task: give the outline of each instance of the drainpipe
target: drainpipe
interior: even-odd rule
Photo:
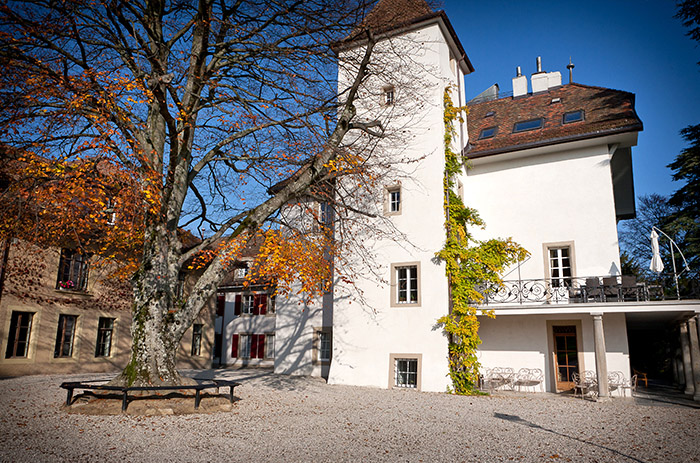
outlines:
[[[2,245],[2,252],[0,260],[0,303],[4,289],[4,284],[5,276],[7,268],[9,255],[10,245],[12,238],[7,238]]]

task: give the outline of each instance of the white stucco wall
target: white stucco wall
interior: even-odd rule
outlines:
[[[328,383],[388,387],[393,367],[390,361],[391,354],[404,354],[408,357],[421,356],[420,384],[423,391],[445,391],[448,386],[447,340],[434,323],[448,311],[448,289],[443,265],[434,261],[435,254],[444,244],[444,224],[442,183],[444,167],[443,140],[443,90],[448,83],[455,84],[455,103],[464,102],[461,70],[454,73],[450,65],[450,50],[439,27],[435,24],[392,41],[391,45],[404,46],[406,38],[410,39],[410,47],[405,47],[398,65],[403,74],[393,81],[385,74],[367,82],[366,98],[358,104],[358,114],[368,118],[387,109],[380,106],[374,96],[387,84],[394,85],[397,91],[391,118],[386,119],[387,129],[391,135],[379,146],[377,153],[392,160],[391,167],[374,193],[375,208],[383,214],[384,188],[400,183],[402,196],[402,207],[400,215],[391,215],[389,225],[376,220],[363,235],[360,231],[355,238],[371,251],[374,258],[369,262],[360,255],[347,254],[336,266],[343,265],[354,277],[354,285],[336,284],[334,291],[333,340],[333,359]],[[392,306],[391,264],[417,263],[419,267],[420,300],[418,306]],[[377,45],[381,53],[390,45],[385,42]],[[376,233],[376,227],[383,227],[384,234]],[[342,73],[340,87],[344,85]]]
[[[277,304],[276,337],[274,372],[281,374],[321,376],[328,377],[328,366],[317,361],[318,353],[314,351],[314,337],[317,329],[332,327],[333,308],[332,303],[332,295],[328,293],[322,297],[316,298],[312,302],[306,303],[300,295],[292,295],[287,298],[277,298],[283,302]]]
[[[574,243],[574,277],[620,275],[619,252],[613,191],[608,144],[604,140],[598,144],[567,149],[576,145],[559,145],[556,151],[540,154],[535,150],[526,158],[515,157],[511,154],[500,155],[492,159],[476,160],[464,179],[465,203],[477,209],[486,223],[486,230],[473,230],[478,238],[511,237],[530,252],[531,258],[521,266],[522,279],[539,279],[548,278],[543,247],[545,243]],[[513,271],[505,279],[517,279],[517,272]]]
[[[579,371],[588,370],[596,371],[593,326],[593,320],[590,314],[554,314],[550,315],[506,315],[498,316],[494,319],[483,317],[479,318],[481,325],[479,331],[482,343],[478,351],[478,358],[483,368],[510,367],[517,371],[521,368],[539,368],[545,373],[545,391],[555,392],[555,381],[554,358],[551,327],[548,322],[563,324],[580,324],[581,330],[579,343],[582,347],[581,354],[582,362],[579,366]],[[607,353],[606,358],[608,371],[620,371],[628,380],[630,376],[629,352],[627,338],[625,315],[621,313],[603,315],[604,333]],[[615,396],[620,392],[614,391]]]

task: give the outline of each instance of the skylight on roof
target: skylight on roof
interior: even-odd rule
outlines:
[[[581,121],[584,119],[584,115],[583,110],[578,110],[576,111],[568,112],[563,115],[563,123],[565,124],[574,122]]]
[[[495,115],[495,112],[493,111],[488,111],[485,115],[484,117],[491,117]]]
[[[528,131],[537,129],[542,128],[543,124],[543,118],[534,119],[525,121],[517,122],[514,126],[513,133]]]
[[[497,126],[496,128],[495,126],[493,127],[486,128],[481,131],[479,136],[478,139],[485,139],[493,137],[495,135]]]

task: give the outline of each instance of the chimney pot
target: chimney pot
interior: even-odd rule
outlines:
[[[536,59],[536,61],[537,73],[543,72],[542,71],[541,57],[539,55]]]
[[[522,67],[518,66],[516,68],[516,77],[518,77],[522,76],[521,68]]]

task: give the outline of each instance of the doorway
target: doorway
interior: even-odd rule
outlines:
[[[567,391],[573,389],[574,385],[572,377],[572,373],[579,373],[579,362],[577,342],[576,325],[565,325],[561,326],[552,326],[553,333],[556,387],[557,391]]]

